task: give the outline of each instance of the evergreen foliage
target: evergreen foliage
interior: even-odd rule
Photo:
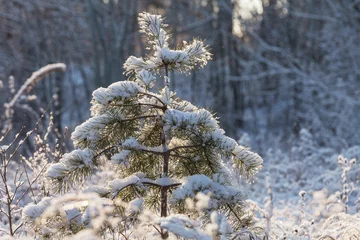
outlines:
[[[86,228],[92,229],[94,234],[100,236],[107,231],[120,233],[124,237],[129,229],[134,232],[129,238],[144,237],[150,239],[163,238],[224,239],[249,230],[251,219],[244,207],[245,195],[233,183],[233,173],[238,172],[250,182],[262,166],[262,160],[260,156],[241,146],[234,140],[226,136],[219,126],[217,118],[208,110],[196,107],[190,103],[179,98],[169,88],[169,71],[178,71],[187,73],[197,66],[204,67],[212,56],[201,40],[194,40],[175,50],[169,48],[168,42],[170,37],[165,28],[164,19],[158,15],[144,13],[139,14],[140,31],[147,37],[150,52],[145,58],[129,57],[124,66],[128,80],[114,83],[106,88],[99,88],[93,92],[91,118],[76,128],[72,135],[72,139],[77,149],[63,156],[59,162],[51,165],[46,172],[56,193],[65,193],[76,189],[85,192],[78,200],[72,195],[55,199],[56,204],[52,204],[52,209],[62,203],[77,202],[83,203],[72,207],[76,210],[72,218],[67,216],[69,227],[62,225],[55,226],[53,222],[62,221],[60,215],[70,211],[53,211],[57,217],[50,217],[48,208],[49,198],[45,198],[46,203],[40,203],[37,218],[45,214],[52,228],[57,230],[56,237],[60,231],[58,226],[62,226],[64,235],[75,234]],[[87,180],[110,165],[117,177],[108,181],[105,185],[101,184],[84,187]],[[158,92],[153,91],[155,80],[163,80],[165,84]],[[34,208],[28,207],[24,212],[24,218],[28,217],[29,222],[34,221],[31,212]],[[95,221],[101,214],[106,220],[101,223]],[[101,210],[100,206],[106,207],[106,211]],[[54,232],[50,231],[49,235],[55,236]],[[97,202],[96,207],[91,201]]]

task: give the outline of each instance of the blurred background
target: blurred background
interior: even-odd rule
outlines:
[[[35,85],[30,94],[38,96],[24,98],[16,104],[13,120],[15,129],[24,125],[32,129],[41,114],[41,109],[50,108],[54,115],[54,124],[61,134],[67,125],[70,132],[90,116],[89,110],[92,91],[101,86],[105,87],[114,82],[125,80],[122,65],[130,55],[141,56],[146,54],[145,43],[138,31],[137,14],[145,10],[155,14],[162,14],[171,28],[173,47],[195,37],[203,38],[210,48],[214,58],[205,68],[187,75],[171,73],[171,87],[182,98],[193,102],[197,105],[211,109],[216,113],[228,135],[242,141],[260,153],[272,147],[290,151],[301,136],[300,131],[306,128],[306,134],[310,133],[317,146],[333,148],[339,150],[360,144],[360,0],[115,0],[0,0],[0,92],[0,113],[5,112],[4,105],[34,71],[50,63],[62,62],[67,65],[66,73],[53,73]],[[3,116],[0,126],[4,124]]]

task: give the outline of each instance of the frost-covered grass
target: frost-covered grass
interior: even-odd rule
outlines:
[[[290,152],[285,152],[278,149],[269,149],[264,156],[264,168],[253,185],[248,186],[247,192],[251,200],[250,204],[259,219],[258,226],[267,226],[272,240],[281,238],[294,239],[358,239],[360,235],[360,216],[359,212],[360,206],[360,166],[355,162],[360,156],[360,146],[355,146],[342,150],[340,154],[335,150],[330,148],[320,147],[309,132],[303,128],[300,133],[300,139]]]
[[[246,192],[249,198],[247,202],[249,208],[254,215],[254,225],[260,229],[267,231],[270,239],[358,239],[360,218],[359,209],[359,173],[360,168],[354,159],[360,156],[360,147],[356,146],[343,150],[340,157],[334,149],[326,149],[314,146],[314,142],[308,139],[311,135],[304,129],[301,134],[307,135],[307,141],[302,141],[293,149],[292,158],[289,153],[271,149],[264,157],[264,167],[253,184],[247,186]],[[35,235],[36,225],[22,225],[24,221],[42,216],[43,221],[50,221],[57,229],[62,222],[56,222],[50,214],[54,211],[67,218],[70,223],[74,224],[82,222],[78,208],[91,205],[86,216],[91,216],[92,222],[88,230],[84,230],[73,236],[72,240],[80,237],[97,239],[96,234],[96,228],[97,224],[101,225],[104,220],[111,220],[109,224],[116,224],[118,219],[111,219],[110,214],[114,207],[105,202],[100,196],[107,194],[108,190],[96,186],[108,182],[116,191],[126,185],[138,182],[144,176],[133,176],[127,180],[118,178],[118,174],[110,167],[105,167],[103,171],[90,178],[84,193],[80,195],[73,193],[55,201],[52,197],[43,197],[39,190],[41,183],[38,178],[31,191],[38,194],[34,197],[29,190],[20,201],[16,201],[13,205],[15,214],[12,216],[14,228],[20,227],[15,234],[16,238],[33,239]],[[209,179],[207,183],[202,181],[197,181],[195,176],[174,192],[174,199],[170,201],[176,202],[177,196],[181,198],[185,196],[192,197],[196,201],[187,200],[187,207],[195,212],[204,210],[209,202],[207,193],[218,194],[228,190]],[[185,219],[167,217],[160,225],[169,228],[173,231],[185,231],[189,239],[202,239],[210,229],[221,225],[221,216],[214,216],[204,232],[196,227],[196,222]],[[136,215],[142,210],[143,200],[138,198],[128,203],[122,202],[117,202],[118,206],[126,207],[127,215]],[[2,191],[2,209],[5,213],[1,213],[1,236],[5,237],[9,231],[9,222],[6,213],[6,197]],[[10,163],[8,169],[8,175],[9,189],[15,190],[18,183],[12,183],[18,170],[15,163]],[[202,188],[204,195],[190,196],[186,189],[189,184]],[[30,184],[23,175],[23,184],[15,194],[15,199],[20,199]],[[34,158],[26,161],[45,161],[49,157],[41,153],[42,150],[34,154]],[[158,217],[152,213],[148,212],[142,218],[151,218],[155,224]],[[120,236],[115,237],[109,233],[103,236],[108,239],[127,239]],[[158,185],[175,184],[171,179],[162,180]],[[29,179],[36,177],[36,172],[28,168]],[[250,239],[251,233],[242,232],[243,236],[238,239]],[[215,197],[216,201],[210,204],[216,204],[223,199]],[[6,150],[8,146],[2,145],[1,149],[2,153]],[[157,239],[151,233],[147,239]],[[233,188],[231,192],[236,193],[239,189]],[[139,236],[145,233],[139,229]],[[306,156],[302,156],[301,152],[307,152]],[[223,225],[222,229],[227,229],[228,225]],[[37,139],[40,145],[43,140]],[[185,224],[179,226],[179,221]],[[241,190],[239,197],[243,197]],[[150,181],[144,178],[143,181]],[[138,236],[134,233],[133,237]],[[94,195],[90,193],[99,193]]]

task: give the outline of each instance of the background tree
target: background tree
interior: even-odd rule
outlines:
[[[0,76],[6,88],[8,82],[3,80],[13,74],[16,86],[22,85],[21,81],[35,69],[52,62],[65,62],[68,67],[68,73],[51,75],[33,91],[39,98],[33,102],[33,113],[19,110],[15,118],[20,126],[25,113],[29,123],[34,123],[35,115],[42,115],[37,109],[47,107],[41,102],[48,102],[55,93],[58,97],[58,102],[54,108],[54,124],[60,129],[66,126],[72,128],[88,117],[87,110],[89,106],[74,108],[90,101],[92,88],[117,81],[123,70],[118,67],[128,56],[144,54],[142,47],[145,43],[137,32],[136,15],[144,9],[157,13],[166,14],[168,23],[179,23],[173,30],[173,41],[169,43],[172,48],[196,36],[206,39],[212,47],[213,61],[205,68],[186,76],[172,72],[170,77],[175,80],[170,83],[178,95],[201,106],[213,108],[223,120],[221,126],[233,137],[239,137],[244,132],[248,132],[258,151],[262,151],[273,136],[279,136],[282,148],[288,151],[299,136],[299,131],[306,127],[322,145],[340,148],[359,143],[360,139],[349,130],[359,127],[360,122],[352,115],[359,109],[359,104],[353,100],[358,91],[359,33],[359,3],[354,0],[339,1],[329,0],[318,2],[311,1],[269,0],[258,1],[196,0],[189,1],[175,0],[160,1],[156,0],[131,0],[51,1],[1,1],[0,17],[1,23],[0,47],[1,57]],[[6,103],[11,94],[1,89],[1,102]]]

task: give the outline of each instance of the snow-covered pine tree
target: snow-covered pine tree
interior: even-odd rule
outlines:
[[[168,44],[169,38],[162,16],[145,13],[138,14],[141,32],[145,34],[152,51],[145,58],[129,57],[124,65],[128,80],[114,83],[106,88],[99,88],[93,92],[91,118],[76,128],[72,135],[72,139],[77,149],[63,156],[59,163],[51,165],[47,173],[58,193],[66,192],[73,188],[79,189],[82,183],[103,169],[104,164],[111,164],[111,168],[118,174],[119,178],[109,181],[106,186],[92,186],[85,191],[95,192],[102,198],[110,199],[107,205],[115,204],[116,200],[128,203],[127,207],[116,207],[111,211],[111,216],[118,216],[117,231],[134,232],[130,238],[143,237],[151,239],[174,237],[192,239],[227,239],[229,234],[235,235],[245,231],[249,225],[249,219],[244,210],[244,195],[238,187],[232,186],[232,168],[236,168],[238,172],[250,181],[262,166],[262,160],[260,156],[239,145],[232,139],[226,136],[212,113],[179,98],[169,88],[169,71],[188,72],[197,66],[204,67],[212,56],[202,41],[196,39],[175,50],[170,49]],[[158,92],[153,92],[156,79],[164,81],[164,87]],[[86,218],[76,224],[90,227],[86,223],[90,219]],[[79,212],[86,215],[86,206],[82,205]],[[110,227],[108,223],[103,231]],[[84,228],[78,226],[77,231]],[[28,208],[25,214],[31,212]]]

